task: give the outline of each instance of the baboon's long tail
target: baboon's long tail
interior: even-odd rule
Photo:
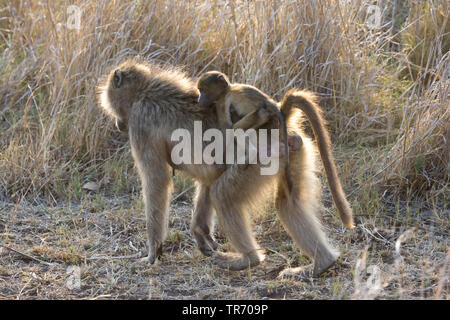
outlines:
[[[281,104],[281,111],[287,120],[293,107],[300,109],[305,113],[310,122],[316,138],[320,154],[325,170],[328,182],[334,201],[344,225],[350,229],[354,227],[352,214],[352,210],[346,198],[337,174],[337,170],[331,150],[331,140],[323,118],[321,109],[317,103],[317,99],[313,92],[305,90],[299,90],[291,89],[285,95]]]

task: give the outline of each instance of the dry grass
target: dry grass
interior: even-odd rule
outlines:
[[[390,151],[386,160],[383,164],[387,169],[384,176],[384,183],[392,189],[411,189],[418,192],[432,188],[432,195],[437,196],[448,191],[450,162],[450,110],[447,99],[450,94],[450,86],[438,81],[405,110],[405,122],[398,140]],[[443,76],[448,78],[450,68],[443,70]]]
[[[247,1],[46,1],[0,0],[0,243],[41,260],[37,261],[6,249],[0,251],[0,298],[92,298],[96,297],[143,298],[360,298],[448,298],[449,106],[449,6],[447,0],[419,1],[384,1],[380,6],[383,17],[379,28],[369,28],[367,9],[374,1],[289,0]],[[249,272],[235,273],[218,270],[196,252],[188,230],[191,192],[173,203],[171,232],[160,267],[149,268],[129,259],[113,258],[137,254],[145,245],[139,184],[129,153],[127,137],[119,135],[97,106],[94,92],[98,77],[124,58],[135,55],[182,66],[193,76],[210,69],[223,70],[235,81],[253,84],[278,99],[293,86],[318,91],[330,125],[342,179],[359,219],[360,227],[354,232],[343,232],[333,210],[325,214],[326,225],[344,254],[340,265],[328,276],[310,283],[299,281],[277,281],[274,276],[283,266],[307,263],[306,258],[300,257],[271,211],[256,218],[256,232],[261,243],[282,256],[269,251],[266,265]],[[82,265],[82,291],[70,291],[65,286],[67,265]],[[383,276],[382,290],[366,291],[366,266],[379,266]],[[72,14],[66,10],[72,3],[82,9],[81,29],[69,29],[66,23]],[[176,194],[187,188],[193,181],[175,176]],[[94,182],[100,186],[99,193],[82,189],[86,182]],[[407,237],[398,251],[395,243]],[[326,193],[326,207],[331,204]]]

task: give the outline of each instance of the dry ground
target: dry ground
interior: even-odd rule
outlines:
[[[6,247],[0,247],[0,299],[244,299],[347,299],[351,298],[408,299],[448,298],[449,290],[448,209],[428,208],[410,201],[391,203],[388,198],[383,199],[385,214],[378,216],[358,215],[359,225],[354,231],[346,230],[335,215],[334,208],[324,210],[324,220],[328,232],[342,253],[339,263],[319,279],[277,279],[278,274],[283,268],[309,264],[309,259],[301,255],[285,232],[272,209],[255,216],[255,232],[259,242],[266,251],[266,261],[260,266],[248,271],[238,272],[224,271],[215,266],[197,250],[189,231],[192,203],[190,194],[177,199],[171,206],[170,230],[161,261],[155,266],[143,265],[138,258],[145,251],[145,222],[138,193],[126,197],[109,199],[98,194],[88,194],[85,201],[78,205],[36,206],[22,204],[0,203],[0,243]],[[70,289],[70,266],[80,266],[82,287]],[[230,250],[224,238],[218,235],[223,250]],[[330,206],[329,197],[325,196],[325,205]]]

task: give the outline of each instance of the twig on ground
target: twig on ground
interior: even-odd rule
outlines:
[[[172,199],[172,201],[175,201],[183,195],[195,187],[194,185],[193,185],[189,187],[184,190]]]
[[[89,260],[111,260],[128,259],[139,258],[143,255],[141,253],[137,253],[137,254],[125,256],[96,256],[88,258],[86,259]]]
[[[281,257],[287,262],[288,266],[290,266],[290,263],[288,258],[284,255],[278,252],[266,247],[261,248],[268,251],[269,251]]]
[[[39,259],[30,255],[13,248],[6,246],[2,244],[0,244],[0,246],[6,249],[14,252],[30,259],[38,262],[49,266],[54,264],[55,263],[50,263]]]

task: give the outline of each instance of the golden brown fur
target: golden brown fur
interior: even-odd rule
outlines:
[[[275,117],[278,119],[282,132],[281,139],[279,140],[283,142],[284,150],[285,172],[286,186],[290,192],[292,185],[291,177],[288,173],[289,169],[289,153],[287,131],[284,117],[281,112],[276,101],[255,87],[250,85],[235,83],[231,83],[226,75],[218,71],[210,71],[201,75],[197,82],[197,87],[200,93],[199,103],[202,107],[207,108],[215,105],[219,123],[223,129],[229,128],[246,130],[250,128],[255,129],[259,128]],[[233,124],[231,117],[231,107],[235,110],[240,120]],[[300,140],[299,145],[301,142],[301,138],[298,136]]]
[[[147,260],[152,264],[161,252],[168,226],[168,207],[172,186],[169,168],[171,164],[170,154],[173,144],[170,140],[171,133],[176,129],[184,128],[193,133],[193,122],[197,120],[202,121],[203,130],[219,127],[215,113],[201,108],[197,104],[198,93],[193,82],[182,73],[174,69],[163,68],[147,63],[129,60],[114,68],[100,86],[100,103],[106,112],[128,129],[133,157],[136,163],[143,188],[149,246]],[[239,270],[258,265],[265,257],[253,237],[249,217],[252,211],[264,205],[275,184],[279,186],[284,177],[281,173],[271,176],[261,175],[259,165],[250,166],[244,170],[239,166],[233,165],[221,172],[215,165],[199,164],[181,164],[177,168],[197,180],[197,191],[191,229],[201,252],[206,255],[212,255],[213,262],[223,268]],[[278,187],[276,202],[281,221],[294,241],[303,251],[314,259],[314,274],[319,275],[336,261],[338,253],[329,243],[321,226],[319,215],[320,207],[320,183],[316,175],[315,145],[304,133],[296,120],[297,109],[288,114],[288,131],[301,135],[304,143],[301,148],[290,153],[291,166],[290,173],[293,178],[293,189],[289,194]],[[227,253],[219,252],[213,236],[214,225],[213,218],[214,210],[217,215],[221,229],[235,249],[235,253]],[[122,77],[117,87],[114,83],[117,69]]]

